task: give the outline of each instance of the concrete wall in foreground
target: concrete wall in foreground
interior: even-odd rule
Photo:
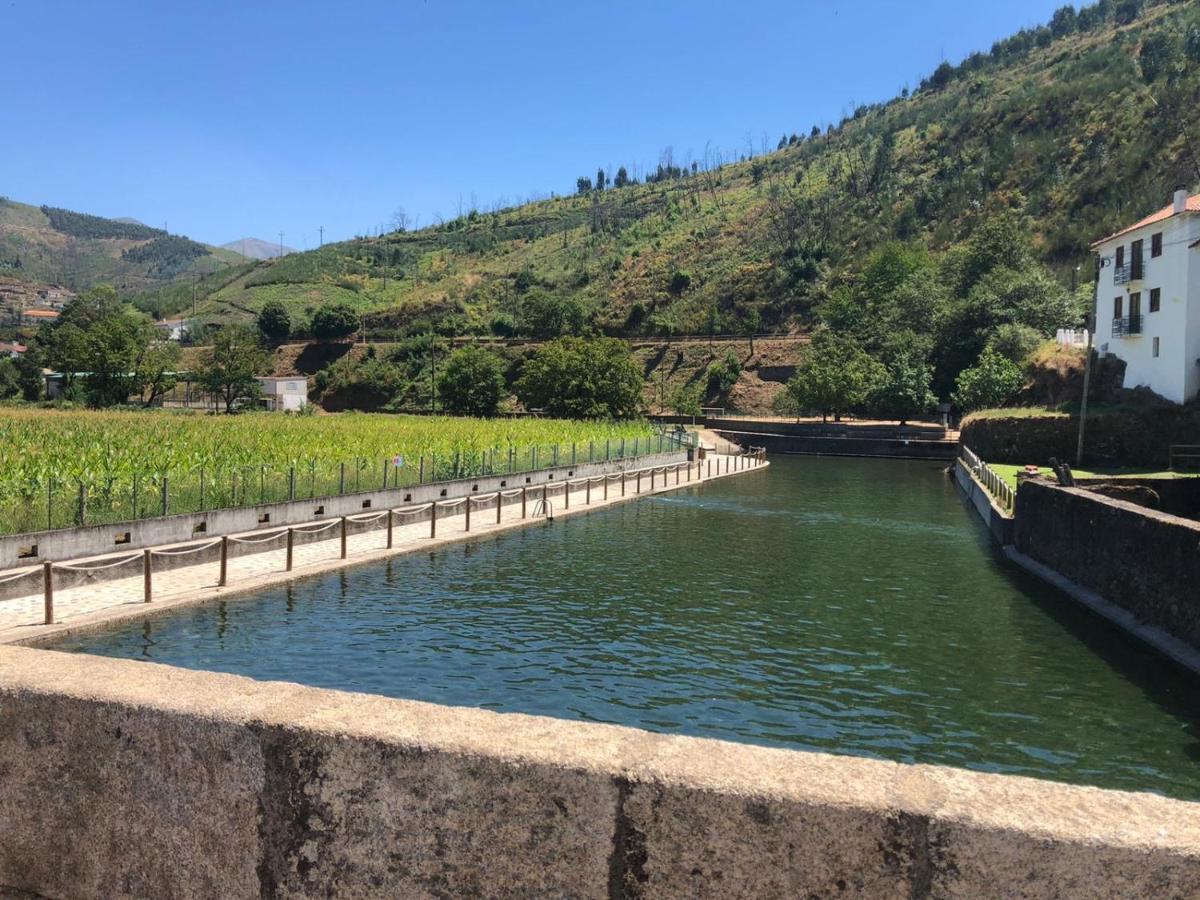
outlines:
[[[608,898],[857,897],[1185,897],[1200,885],[1200,806],[1149,795],[1112,792],[1025,779],[669,736],[623,728],[363,696],[120,660],[6,646],[0,659],[0,885],[55,897],[426,897],[491,896]]]
[[[989,531],[995,541],[1002,546],[1011,545],[1013,538],[1013,517],[1008,515],[997,505],[988,491],[972,474],[969,468],[961,459],[956,459],[953,469],[955,481],[965,497]]]
[[[328,519],[477,493],[486,494],[501,488],[510,489],[525,485],[536,486],[552,482],[680,462],[688,458],[685,450],[617,460],[446,482],[440,482],[410,487],[224,509],[116,523],[0,537],[0,570],[32,565],[48,560],[70,560],[197,540],[282,525],[300,525]],[[128,541],[116,544],[117,537],[128,533]]]
[[[1067,488],[1038,479],[1021,479],[1018,489],[1014,540],[1017,551],[1132,614],[1138,622],[1158,628],[1196,649],[1200,647],[1200,523],[1094,493],[1082,487]]]

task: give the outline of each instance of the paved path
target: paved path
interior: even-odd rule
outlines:
[[[219,546],[196,554],[197,563],[153,572],[153,603],[145,604],[142,550],[77,562],[81,566],[93,566],[132,556],[131,561],[102,571],[104,579],[54,590],[54,625],[44,625],[43,584],[40,567],[28,577],[29,594],[0,601],[0,644],[33,640],[75,628],[149,614],[160,610],[217,597],[242,594],[294,578],[533,524],[538,491],[529,490],[527,518],[522,520],[520,489],[505,498],[498,524],[495,500],[472,501],[470,532],[465,531],[464,505],[438,508],[436,537],[431,538],[428,512],[394,516],[393,548],[387,549],[385,513],[371,522],[353,522],[348,526],[346,559],[341,558],[340,528],[335,524],[319,540],[294,546],[293,571],[286,571],[286,536],[267,543],[272,549],[228,559],[227,586],[219,587]],[[555,518],[582,513],[654,493],[674,490],[710,480],[707,461],[692,467],[690,483],[687,470],[656,473],[652,492],[648,473],[641,476],[641,494],[634,477],[630,475],[622,498],[620,477],[608,477],[606,500],[603,475],[595,477],[589,487],[580,482],[570,486],[569,504],[561,491],[550,493]],[[754,461],[710,454],[714,479],[753,471]],[[260,538],[281,530],[268,528],[254,533],[230,536],[231,541]],[[193,543],[152,548],[156,554],[197,544]]]

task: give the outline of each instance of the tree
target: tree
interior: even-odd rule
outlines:
[[[596,178],[595,187],[597,191],[604,191],[607,183],[607,179],[606,174],[603,168],[598,168]]]
[[[157,338],[148,342],[143,348],[134,365],[134,392],[141,396],[143,405],[147,407],[154,405],[169,391],[174,387],[177,381],[176,374],[182,355],[182,349],[176,341]]]
[[[1023,377],[1021,370],[1017,365],[994,350],[988,348],[983,351],[976,365],[961,372],[958,377],[952,397],[953,401],[964,411],[1002,406],[1013,398],[1022,385]]]
[[[786,387],[798,410],[817,410],[825,422],[830,414],[840,419],[840,414],[864,403],[882,377],[882,367],[857,345],[852,337],[837,334],[827,329],[819,329],[803,352],[801,361]]]
[[[581,176],[577,178],[577,194],[586,194],[592,192],[592,182],[590,178],[586,176]]]
[[[552,338],[567,334],[577,333],[582,330],[584,319],[583,307],[576,298],[553,294],[540,287],[534,287],[527,291],[521,301],[521,318],[522,330],[533,336],[541,338]]]
[[[1078,25],[1076,12],[1074,6],[1066,5],[1056,10],[1051,19],[1050,28],[1052,35],[1056,38],[1061,38],[1075,31]]]
[[[616,188],[621,188],[627,186],[630,182],[629,176],[625,167],[621,165],[618,169],[613,181],[613,186]]]
[[[78,376],[84,381],[88,405],[102,407],[125,403],[138,386],[135,372],[138,360],[155,336],[153,324],[147,316],[120,300],[114,288],[102,284],[74,299],[65,307],[58,320],[40,331],[31,349],[33,357],[44,365],[63,373],[66,387],[70,387]]]
[[[231,413],[237,400],[256,398],[261,392],[256,376],[263,374],[270,368],[270,355],[260,345],[255,331],[243,324],[232,324],[224,327],[215,335],[212,347],[206,350],[196,374],[201,385],[224,402],[226,412]]]
[[[403,206],[397,206],[391,218],[391,224],[394,231],[401,233],[405,233],[408,229],[410,218]]]
[[[1118,0],[1114,8],[1114,18],[1118,25],[1128,25],[1135,21],[1142,13],[1142,0]]]
[[[908,419],[927,411],[938,402],[931,389],[932,377],[932,367],[928,365],[925,354],[918,348],[913,347],[896,353],[883,370],[883,378],[877,385],[874,394],[874,404],[883,414],[897,417],[901,425],[905,425]]]
[[[1155,82],[1165,74],[1170,74],[1176,52],[1176,45],[1172,37],[1160,31],[1147,35],[1141,46],[1138,57],[1144,81],[1148,84]]]
[[[743,334],[749,339],[749,347],[750,355],[754,356],[754,342],[756,333],[761,329],[762,322],[761,313],[757,307],[751,307],[744,315],[741,322]]]
[[[286,307],[280,300],[269,300],[260,311],[257,316],[257,326],[264,343],[270,346],[276,346],[286,341],[291,332],[291,319]]]
[[[453,414],[484,417],[495,415],[506,393],[503,361],[496,355],[476,345],[469,345],[454,352],[445,363],[445,367],[439,378],[438,387],[445,411]]]
[[[21,373],[16,362],[9,357],[0,358],[0,399],[10,399],[16,397],[22,393]]]
[[[311,327],[314,337],[319,340],[328,341],[344,339],[354,334],[360,326],[360,317],[352,307],[343,303],[332,303],[321,306],[313,315]]]
[[[584,339],[565,337],[546,344],[524,366],[516,387],[518,399],[529,409],[545,409],[550,415],[573,418],[631,418],[641,413],[643,380],[641,372],[625,342],[611,338]]]

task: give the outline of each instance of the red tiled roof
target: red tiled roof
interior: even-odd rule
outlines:
[[[24,311],[25,316],[37,318],[58,318],[60,313],[54,310],[34,309]]]
[[[1097,246],[1134,230],[1163,221],[1176,215],[1173,203],[1135,223],[1093,243],[1093,249]],[[1186,212],[1200,212],[1200,195],[1189,196],[1186,206]]]

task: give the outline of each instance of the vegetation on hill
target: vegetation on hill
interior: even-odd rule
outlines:
[[[1001,327],[1022,326],[1045,336],[1053,327],[1077,323],[1082,304],[1069,285],[1091,283],[1090,241],[1164,203],[1176,183],[1200,181],[1200,164],[1193,152],[1200,89],[1200,8],[1195,4],[1103,0],[1082,10],[1064,6],[1046,26],[1025,30],[955,65],[943,64],[915,90],[886,103],[862,106],[838,125],[813,126],[782,137],[774,152],[678,159],[667,149],[656,168],[642,177],[635,167],[577,179],[575,193],[491,211],[473,210],[430,227],[345,242],[263,263],[223,285],[207,284],[199,313],[214,320],[252,316],[271,299],[287,307],[295,334],[304,336],[317,309],[338,301],[363,314],[367,331],[400,338],[420,333],[513,335],[546,338],[570,333],[642,337],[753,331],[806,331],[823,322],[849,335],[893,374],[932,367],[932,389],[944,399]],[[873,282],[873,252],[897,246],[901,264],[916,269],[885,304],[896,321],[845,321],[850,299],[872,320],[881,289],[897,289],[891,281]],[[895,325],[920,338],[921,361],[888,332]],[[983,246],[989,233],[1006,238],[1002,253],[990,258]],[[989,314],[996,301],[1006,312]]]
[[[191,302],[191,276],[205,276],[245,260],[237,253],[212,247],[129,220],[115,220],[48,206],[34,207],[0,197],[0,270],[26,280],[60,284],[80,293],[100,284],[112,284],[124,298],[154,290],[187,278],[186,299]],[[183,289],[172,292],[170,304],[150,298],[138,306],[153,313],[168,308],[173,312],[183,308]]]

